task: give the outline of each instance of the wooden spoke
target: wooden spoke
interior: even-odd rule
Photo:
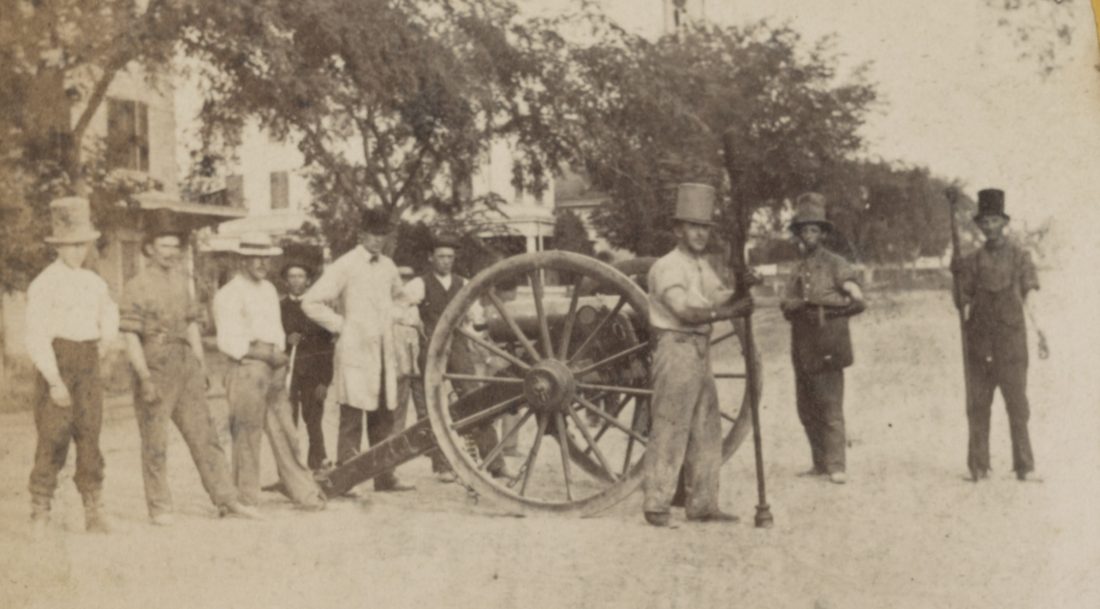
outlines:
[[[648,341],[636,345],[593,364],[575,373],[575,377],[581,377],[589,373],[611,364],[621,359],[632,355],[649,347]]]
[[[720,417],[732,423],[736,423],[736,418],[733,416],[719,410]]]
[[[477,424],[487,419],[490,419],[513,408],[515,405],[523,400],[525,395],[521,394],[484,409],[472,415],[451,423],[450,427],[460,433],[465,432],[468,428]]]
[[[481,346],[496,355],[510,362],[523,370],[530,370],[530,366],[518,358],[467,329],[460,327],[457,332],[471,341]]]
[[[653,394],[653,390],[632,387],[607,385],[586,383],[577,383],[577,388],[586,390],[603,392],[608,393],[620,393],[647,397]]]
[[[483,470],[499,456],[508,442],[517,435],[520,429],[536,412],[532,409],[528,409],[508,432],[503,436],[499,442],[482,461],[478,466],[479,470]]]
[[[549,421],[549,415],[538,417],[538,427],[534,441],[530,452],[525,462],[522,483],[520,489],[520,495],[524,497],[532,471],[535,465],[535,461],[541,445],[542,439],[545,434]]]
[[[536,351],[534,347],[524,334],[513,317],[507,311],[503,303],[492,289],[486,292],[491,302],[527,353],[532,357],[533,361],[538,362],[542,359]]]
[[[543,352],[547,358],[553,357],[553,346],[550,339],[549,326],[548,321],[544,307],[544,287],[540,270],[534,270],[530,275],[533,298],[536,310],[541,341],[542,342]]]
[[[617,417],[625,406],[626,402],[633,398],[635,396],[626,395],[619,403],[612,415],[613,416]],[[600,429],[593,438],[597,442],[601,439],[603,435],[611,426],[609,422],[604,421]],[[585,454],[591,453],[591,448],[585,450]]]
[[[565,422],[565,417],[560,411],[555,413],[556,418],[555,420],[559,441],[566,495],[567,501],[572,501],[571,480],[569,451],[569,447]]]
[[[632,429],[627,427],[613,417],[612,417],[593,404],[583,396],[577,395],[576,398],[583,407],[593,413],[602,418],[610,424],[627,434],[644,445],[646,444],[646,439],[642,436]]]
[[[744,373],[715,373],[714,375],[715,379],[744,379],[748,376]]]
[[[616,305],[601,318],[594,329],[592,330],[578,349],[573,355],[569,357],[567,363],[571,363],[581,357],[603,328],[623,307],[626,303],[626,297],[621,295]]]
[[[710,342],[711,346],[726,340],[737,335],[737,330],[732,330],[715,338],[712,338]]]
[[[629,470],[635,438],[632,436],[628,438],[625,453],[622,474],[622,476],[626,476]],[[631,425],[631,429],[636,429],[641,415],[641,408],[636,400]]]
[[[568,312],[565,318],[563,329],[563,333],[558,353],[558,358],[564,361],[567,357],[571,339],[571,335],[574,329],[581,286],[585,278],[584,274],[579,274],[574,284]]]
[[[567,408],[566,412],[573,421],[581,435],[583,436],[592,451],[610,479],[613,481],[617,480],[617,476],[612,470],[607,460],[586,428],[576,413],[572,408]]]
[[[505,384],[523,384],[523,379],[513,377],[487,376],[453,373],[444,373],[443,377],[450,380]]]

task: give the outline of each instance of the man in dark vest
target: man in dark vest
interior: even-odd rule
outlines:
[[[1029,292],[1039,288],[1036,269],[1027,251],[1007,239],[1004,233],[1010,218],[1004,211],[1004,191],[986,188],[978,193],[978,212],[973,219],[985,237],[984,246],[961,260],[955,267],[959,288],[959,306],[967,313],[965,328],[968,350],[968,402],[969,442],[968,465],[973,481],[987,478],[990,469],[989,432],[992,400],[995,389],[1000,388],[1007,409],[1011,437],[1013,468],[1019,481],[1033,479],[1034,460],[1028,432],[1029,406],[1026,393],[1028,359],[1025,314],[1038,334],[1038,350],[1041,360],[1049,356],[1045,335],[1039,329]]]
[[[457,241],[447,237],[441,237],[434,240],[428,259],[430,268],[427,272],[409,281],[405,286],[405,301],[419,307],[420,317],[424,327],[424,342],[421,346],[418,367],[421,371],[426,369],[427,346],[439,320],[450,301],[466,283],[466,279],[452,272],[458,247]],[[452,340],[447,367],[448,372],[463,374],[476,374],[474,355],[467,340],[457,334]],[[497,443],[497,436],[492,424],[483,427],[473,433],[480,455],[487,455]],[[454,480],[454,475],[445,460],[437,453],[433,453],[433,470],[440,481],[448,482]],[[415,382],[413,386],[413,401],[419,418],[427,417],[427,410],[423,382]],[[475,332],[484,328],[484,315],[476,304],[471,310],[468,321]],[[503,459],[499,457],[486,468],[495,477],[510,477]],[[471,390],[468,383],[454,383],[455,390],[460,396]]]
[[[300,413],[306,427],[309,445],[307,460],[308,467],[315,471],[324,467],[326,455],[322,429],[322,420],[327,389],[333,377],[334,342],[332,334],[306,316],[301,307],[301,298],[314,278],[313,269],[304,263],[293,262],[283,267],[282,276],[288,287],[288,292],[280,301],[281,321],[287,336],[287,355],[293,357],[291,364],[292,375],[289,394],[293,419],[296,426]]]
[[[864,310],[865,303],[856,272],[844,258],[829,251],[821,245],[822,237],[834,227],[825,217],[825,199],[821,194],[811,192],[800,195],[796,201],[796,212],[789,228],[797,239],[800,257],[789,279],[781,306],[784,316],[791,324],[792,357],[795,376],[797,411],[810,443],[813,467],[806,475],[827,475],[834,484],[846,483],[846,445],[843,409],[844,369],[854,363],[847,318]]]

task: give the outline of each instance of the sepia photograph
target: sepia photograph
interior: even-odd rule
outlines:
[[[297,609],[305,607],[627,609],[1098,609],[1100,600],[1100,238],[1100,0],[151,0],[0,0],[0,607],[15,609]]]

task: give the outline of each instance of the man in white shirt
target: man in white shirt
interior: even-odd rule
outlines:
[[[31,282],[27,294],[26,347],[38,373],[33,403],[38,440],[29,488],[32,498],[32,524],[35,534],[41,534],[47,526],[51,500],[57,485],[58,473],[65,463],[70,442],[75,442],[77,453],[75,483],[83,498],[86,530],[105,534],[110,529],[102,512],[101,492],[104,475],[104,461],[99,446],[102,417],[102,388],[98,363],[106,346],[118,336],[119,311],[109,295],[106,283],[94,272],[82,268],[90,246],[100,235],[91,224],[89,202],[84,198],[68,197],[54,200],[50,206],[53,234],[45,239],[57,251],[57,258]]]
[[[648,274],[649,319],[654,349],[652,374],[651,434],[644,458],[644,513],[647,523],[656,526],[670,526],[669,512],[682,467],[686,484],[686,516],[689,521],[736,522],[738,518],[719,510],[718,499],[722,439],[716,389],[709,353],[710,336],[713,322],[747,315],[752,309],[751,298],[730,302],[730,293],[723,290],[719,278],[704,256],[712,227],[715,198],[715,188],[704,184],[679,184],[674,218],[677,247],[654,263]]]
[[[338,336],[334,364],[334,378],[329,390],[331,398],[340,405],[339,430],[337,441],[337,464],[343,464],[360,452],[365,417],[369,445],[373,446],[392,435],[397,397],[398,370],[393,318],[396,301],[401,301],[403,285],[396,264],[381,252],[391,227],[388,216],[380,210],[369,209],[364,212],[360,232],[360,244],[331,263],[302,299],[302,309],[308,317]],[[374,478],[375,491],[398,491],[413,490],[412,486],[400,484],[392,471]],[[340,304],[341,315],[331,305],[332,301]]]
[[[288,360],[284,352],[286,339],[282,325],[278,294],[267,278],[269,257],[279,255],[282,250],[272,245],[270,237],[264,234],[242,236],[238,250],[240,268],[239,273],[217,292],[214,301],[214,310],[218,348],[232,360],[226,383],[230,430],[233,442],[232,471],[241,502],[247,505],[258,505],[260,498],[260,447],[264,430],[271,446],[284,492],[300,507],[307,509],[324,508],[324,497],[309,471],[297,458],[296,441],[285,384]]]

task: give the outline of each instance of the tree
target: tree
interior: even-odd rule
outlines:
[[[110,174],[104,164],[102,143],[88,137],[89,126],[105,100],[108,89],[119,73],[139,63],[149,69],[151,78],[170,61],[183,24],[181,0],[104,0],[97,3],[79,0],[0,0],[0,115],[0,261],[0,289],[19,289],[46,263],[47,250],[41,239],[48,231],[47,202],[57,195],[78,194],[91,197],[95,217],[125,194],[150,186],[145,183]]]
[[[206,151],[212,155],[238,143],[241,129],[250,119],[278,139],[295,143],[313,170],[314,214],[327,241],[337,253],[352,244],[360,209],[381,206],[395,223],[408,212],[429,208],[453,216],[478,204],[496,205],[493,196],[473,200],[470,180],[494,140],[513,143],[516,155],[512,181],[518,187],[541,192],[562,154],[547,124],[553,120],[540,96],[555,66],[544,62],[543,47],[554,42],[554,33],[532,29],[518,18],[515,6],[504,0],[316,0],[258,0],[244,4],[208,0],[195,15],[198,24],[184,40],[187,51],[209,63],[207,98],[202,110]]]
[[[580,103],[575,110],[585,137],[578,136],[580,161],[595,186],[609,194],[610,202],[595,212],[594,225],[612,245],[646,255],[666,252],[675,182],[702,181],[717,185],[722,193],[721,235],[727,243],[744,244],[753,212],[762,206],[777,209],[800,192],[821,187],[861,144],[858,130],[876,94],[864,80],[862,69],[841,83],[827,38],[805,47],[796,31],[762,22],[741,27],[695,27],[652,43],[612,27],[605,27],[598,42],[572,52],[583,83],[594,95],[575,94]]]
[[[595,256],[595,249],[582,219],[575,213],[569,209],[559,210],[555,213],[554,240],[554,249],[579,253],[589,256]]]
[[[1072,42],[1075,24],[1088,17],[1089,9],[1088,3],[1080,0],[985,0],[986,7],[998,13],[997,25],[1009,33],[1018,51],[1018,59],[1036,63],[1042,76],[1048,76],[1060,67],[1061,55]]]

